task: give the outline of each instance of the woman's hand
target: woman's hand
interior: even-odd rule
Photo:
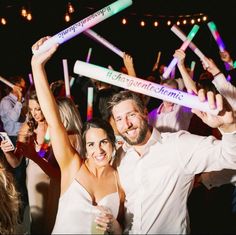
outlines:
[[[118,222],[113,216],[109,208],[107,208],[103,206],[97,206],[97,209],[100,210],[99,217],[98,215],[95,219],[95,222],[98,226],[97,225],[97,229],[105,232],[105,231],[109,233],[117,234],[121,234],[121,228]]]
[[[10,144],[8,140],[2,140],[0,145],[1,149],[4,153],[11,152],[15,149],[12,148],[12,146],[11,142]]]
[[[233,110],[227,104],[227,103],[220,94],[216,94],[216,95],[212,92],[210,91],[206,93],[202,88],[198,92],[198,96],[200,101],[203,102],[207,100],[209,105],[210,109],[215,110],[213,109],[218,109],[219,112],[218,115],[212,115],[208,113],[202,112],[198,110],[193,109],[192,112],[202,119],[202,121],[212,128],[219,128],[224,132],[232,132],[236,130],[236,126],[234,118]]]
[[[46,63],[51,57],[57,49],[59,45],[60,44],[54,44],[50,49],[45,52],[40,53],[32,56],[31,63],[32,66],[41,65],[43,65],[43,67]],[[36,50],[37,51],[42,44],[51,37],[49,36],[45,36],[47,37],[44,37],[39,40],[32,46],[32,50]]]

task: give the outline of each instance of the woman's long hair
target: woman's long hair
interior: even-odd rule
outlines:
[[[6,234],[16,234],[16,227],[18,223],[19,215],[19,210],[20,204],[19,195],[15,187],[15,183],[11,173],[8,172],[2,163],[1,161],[0,163],[0,215],[0,233],[1,235]]]

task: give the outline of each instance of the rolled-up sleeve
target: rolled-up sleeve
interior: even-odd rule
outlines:
[[[187,132],[179,132],[178,139],[176,143],[176,149],[178,153],[180,163],[182,164],[183,168],[187,173],[192,174],[198,174],[202,172],[217,171],[224,169],[236,169],[236,132],[223,134],[222,136],[222,140],[216,140],[214,136],[205,137],[194,135]]]

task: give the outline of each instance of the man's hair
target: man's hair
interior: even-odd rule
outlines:
[[[145,114],[146,107],[143,102],[141,98],[137,93],[126,90],[125,91],[121,91],[118,93],[112,96],[109,102],[108,103],[108,107],[111,114],[112,114],[112,111],[113,107],[123,101],[130,100],[134,101],[137,107],[140,112],[140,113]]]
[[[178,89],[179,89],[178,82],[174,79],[169,78],[167,79],[162,80],[160,84],[162,85],[165,84],[172,86],[174,86]]]
[[[16,83],[20,83],[22,79],[25,80],[23,76],[21,75],[18,75],[14,76],[9,77],[9,79],[8,79],[11,83],[16,84]]]

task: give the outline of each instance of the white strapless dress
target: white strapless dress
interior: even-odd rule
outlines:
[[[56,220],[52,234],[91,234],[91,226],[94,219],[94,212],[96,207],[92,205],[92,199],[90,195],[84,187],[75,179],[72,183],[68,189],[61,197],[59,201],[59,205]],[[99,201],[98,205],[104,206],[109,208],[113,214],[114,218],[117,218],[119,210],[120,202],[119,192],[115,192],[107,195]]]

